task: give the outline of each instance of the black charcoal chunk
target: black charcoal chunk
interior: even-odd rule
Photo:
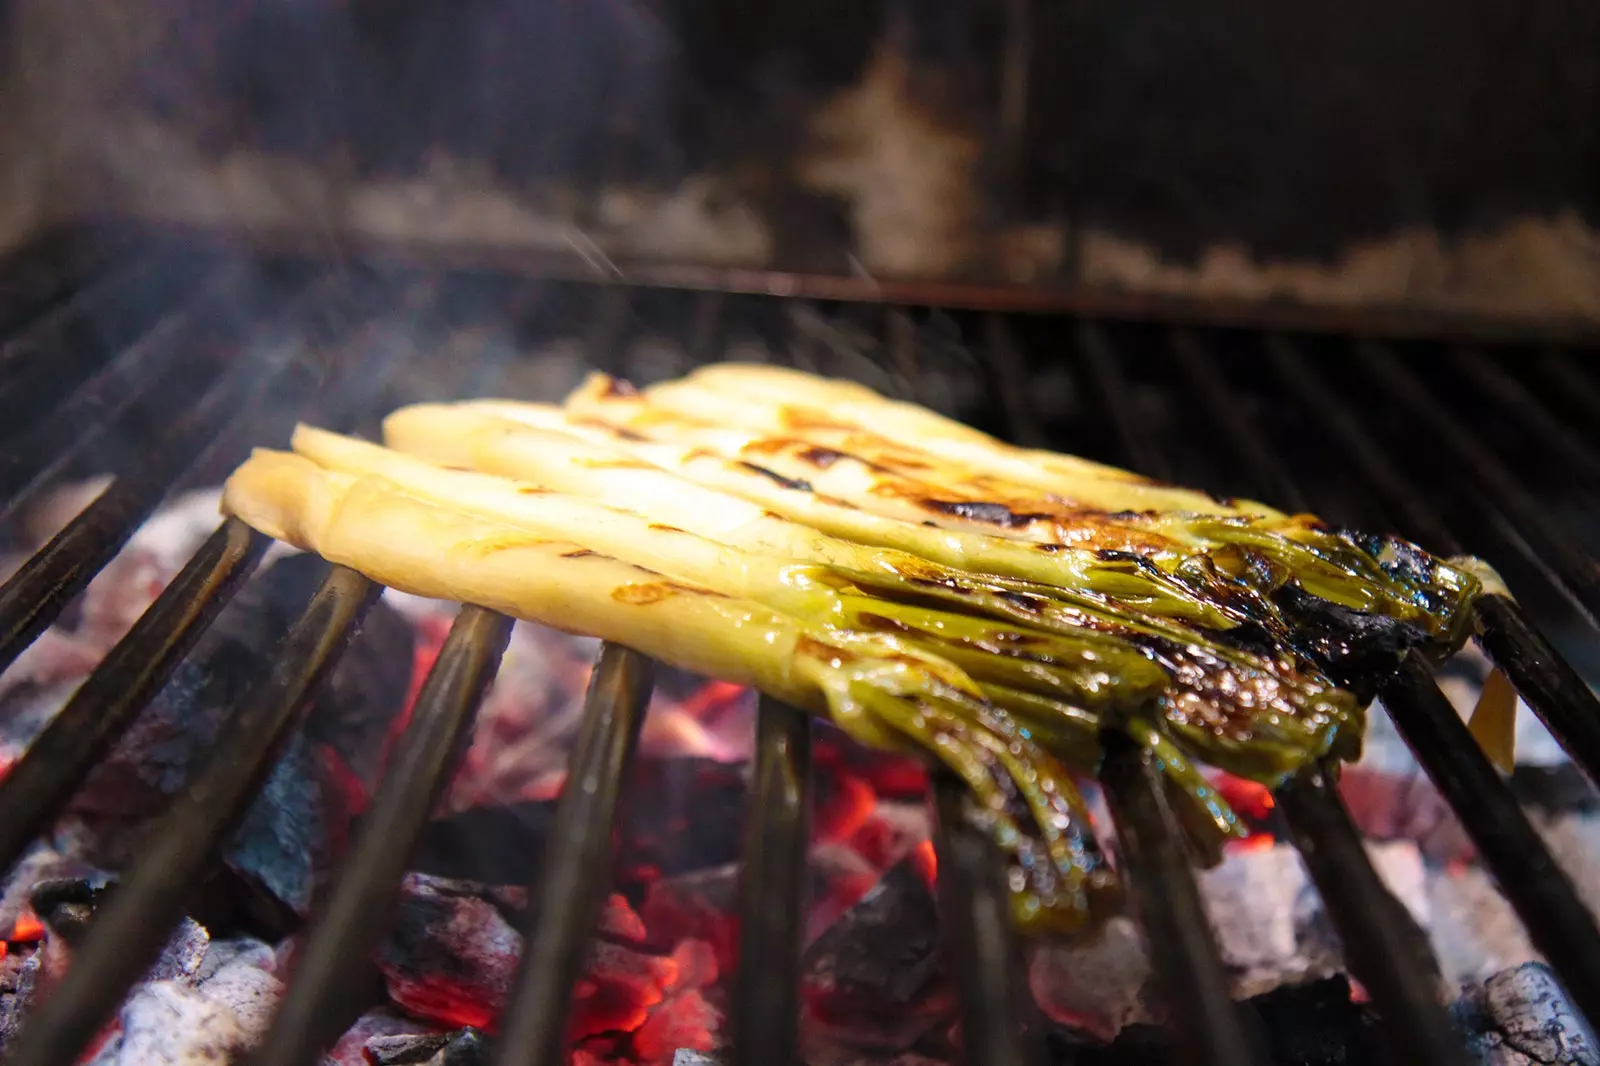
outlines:
[[[917,866],[905,859],[890,869],[873,889],[809,946],[802,957],[802,984],[808,998],[838,1011],[879,1013],[914,1004],[925,994],[940,972],[938,913],[933,892]]]
[[[649,800],[630,803],[624,811],[618,884],[712,868],[737,860],[741,854],[747,780],[738,768],[698,757],[641,761],[630,780],[629,794]],[[435,876],[494,884],[526,884],[538,870],[555,810],[555,801],[528,801],[507,806],[477,807],[431,823],[425,830],[412,863],[412,869]]]
[[[1362,1005],[1351,1001],[1349,981],[1343,975],[1297,985],[1284,986],[1237,1005],[1243,1022],[1261,1034],[1269,1061],[1278,1066],[1400,1066],[1385,1055],[1376,1017]],[[1058,1030],[1046,1034],[1052,1061],[1080,1066],[1157,1066],[1189,1060],[1168,1029],[1148,1023],[1127,1026],[1109,1045],[1084,1039],[1082,1034]]]
[[[317,748],[327,746],[369,786],[374,780],[386,737],[409,689],[415,640],[409,624],[388,606],[378,603],[307,713],[304,730],[293,737],[249,811],[226,857],[242,910],[254,925],[275,936],[307,914],[331,833],[329,800]],[[109,819],[128,821],[155,817],[202,765],[225,720],[270,664],[280,643],[327,571],[327,565],[311,555],[284,557],[264,571],[225,608],[73,802],[74,809]],[[137,837],[132,824],[124,838]],[[136,847],[122,861],[137,857]]]
[[[107,872],[84,868],[78,863],[63,863],[50,871],[51,876],[36,880],[27,896],[29,908],[50,930],[71,945],[78,943],[94,912],[115,886],[115,878]]]
[[[1468,1035],[1469,1047],[1485,1066],[1600,1066],[1600,1044],[1547,966],[1537,962],[1528,962],[1493,976],[1481,986],[1469,988],[1452,1009],[1458,1023]]]
[[[489,1060],[489,1044],[484,1034],[476,1028],[468,1027],[452,1033],[416,1035],[378,1036],[366,1042],[365,1051],[373,1066],[486,1066]]]

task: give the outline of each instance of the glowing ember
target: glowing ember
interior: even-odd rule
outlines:
[[[43,938],[45,931],[44,925],[30,909],[25,908],[16,920],[11,935],[6,939],[12,943],[37,942]]]

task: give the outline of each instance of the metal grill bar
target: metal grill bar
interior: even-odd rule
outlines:
[[[284,642],[276,660],[229,719],[214,744],[209,761],[156,826],[138,863],[96,914],[88,935],[62,982],[25,1023],[9,1066],[71,1066],[93,1039],[132,986],[153,963],[207,869],[247,811],[309,697],[334,666],[381,589],[355,572],[336,566],[322,584]]]
[[[1004,411],[1008,437],[1011,443],[1030,448],[1045,446],[1045,437],[1027,397],[1027,371],[1014,331],[1009,322],[1001,315],[989,314],[984,317],[985,346],[994,370],[993,377],[1001,406]]]
[[[1529,822],[1509,788],[1489,762],[1433,679],[1424,661],[1412,654],[1382,693],[1383,703],[1415,756],[1456,813],[1540,952],[1544,954],[1578,1007],[1590,1019],[1600,1018],[1600,930],[1568,879]]]
[[[1031,1025],[1033,1004],[1010,916],[1009,896],[1003,875],[1004,861],[990,838],[971,823],[966,787],[952,775],[938,769],[932,776],[934,802],[940,914],[962,1010],[962,1054],[967,1066],[1035,1066],[1044,1060],[1038,1026]]]
[[[212,535],[77,690],[62,710],[0,781],[0,809],[8,813],[0,822],[0,870],[8,870],[19,860],[30,842],[54,819],[90,770],[117,742],[209,624],[256,567],[271,540],[230,518]]]
[[[295,975],[254,1066],[301,1066],[315,1062],[318,1052],[334,1042],[360,1009],[346,1000],[387,925],[406,865],[418,838],[463,755],[477,709],[492,682],[511,633],[512,620],[481,608],[464,606],[423,685],[403,739],[385,767],[383,781],[364,820],[360,835],[335,879],[331,899],[305,935],[303,952],[296,964]]]
[[[1342,457],[1346,458],[1374,490],[1408,536],[1436,551],[1450,555],[1461,554],[1464,549],[1453,535],[1425,505],[1390,458],[1367,433],[1357,416],[1318,375],[1311,363],[1291,342],[1280,336],[1269,336],[1264,343],[1278,376],[1307,412],[1337,444]]]
[[[557,1066],[564,1061],[566,1021],[570,1012],[572,991],[580,975],[585,952],[601,910],[615,852],[614,828],[625,780],[650,696],[652,661],[633,650],[609,643],[602,645],[586,699],[583,725],[574,751],[548,843],[544,871],[530,894],[532,905],[518,977],[504,1014],[497,1062],[503,1066]]]
[[[1526,619],[1515,603],[1496,594],[1481,598],[1476,605],[1480,644],[1497,665],[1504,670],[1518,692],[1576,764],[1583,769],[1592,782],[1600,783],[1600,700],[1576,672]]]
[[[1519,694],[1590,778],[1600,783],[1600,699],[1524,617],[1518,605],[1493,595],[1480,600],[1476,607],[1481,646],[1511,679]],[[1454,555],[1464,551],[1460,542],[1421,501],[1423,497],[1361,427],[1352,412],[1320,380],[1307,359],[1280,337],[1268,342],[1280,376],[1324,426],[1401,521],[1433,550]]]
[[[1261,438],[1238,397],[1229,386],[1222,369],[1194,334],[1185,330],[1174,330],[1169,335],[1171,351],[1185,379],[1209,415],[1212,427],[1226,440],[1236,459],[1244,465],[1253,491],[1266,495],[1278,505],[1299,512],[1309,511],[1309,505],[1297,484]]]
[[[1297,844],[1340,935],[1348,965],[1369,989],[1398,1046],[1425,1062],[1452,1063],[1464,1061],[1459,1043],[1437,999],[1438,967],[1423,932],[1380,880],[1334,787],[1316,770],[1301,779],[1285,784],[1278,792]],[[1172,348],[1184,376],[1206,412],[1210,426],[1224,436],[1235,456],[1254,477],[1254,490],[1276,492],[1295,510],[1309,510],[1308,504],[1287,470],[1269,457],[1273,451],[1226,382],[1223,369],[1198,340],[1183,330],[1172,334]]]
[[[110,269],[125,263],[131,239],[128,235],[98,235],[85,239],[64,240],[53,234],[41,236],[0,263],[0,334],[15,335],[37,322],[55,313],[76,294],[101,282]]]
[[[1518,379],[1479,348],[1461,348],[1456,354],[1455,365],[1485,396],[1489,397],[1554,454],[1559,455],[1570,470],[1576,472],[1592,486],[1600,483],[1600,453],[1555,417]]]
[[[1125,880],[1130,884],[1149,953],[1162,984],[1166,1004],[1195,1061],[1217,1066],[1241,1066],[1265,1063],[1258,1036],[1248,1031],[1240,1010],[1231,1001],[1228,984],[1188,857],[1161,789],[1158,772],[1147,752],[1120,730],[1108,729],[1102,733],[1103,761],[1099,776],[1111,808]]]
[[[1600,419],[1600,388],[1587,374],[1579,363],[1568,354],[1558,351],[1548,351],[1539,362],[1545,375],[1562,394],[1582,407],[1587,417]]]
[[[88,310],[101,308],[108,303],[115,305],[117,298],[136,283],[146,281],[172,258],[157,251],[148,251],[116,265],[102,276],[93,280],[37,316],[22,329],[0,344],[0,372],[22,369],[41,350],[60,350],[63,346],[61,342],[73,329],[81,329]],[[116,337],[106,339],[114,345]]]
[[[240,282],[244,271],[237,267],[214,276],[188,299],[169,311],[136,343],[122,350],[104,367],[75,390],[59,408],[48,417],[38,420],[22,440],[8,442],[0,468],[0,522],[5,522],[35,495],[52,477],[114,429],[123,415],[148,396],[160,396],[175,384],[181,384],[194,370],[179,364],[180,355],[191,354],[201,318],[227,290]]]
[[[1159,480],[1170,480],[1170,471],[1166,460],[1138,429],[1139,418],[1130,405],[1132,393],[1118,365],[1118,360],[1102,327],[1086,319],[1078,325],[1078,348],[1096,397],[1103,407],[1121,448],[1131,466],[1142,473]]]
[[[1526,539],[1536,556],[1546,561],[1563,588],[1593,627],[1600,629],[1600,572],[1563,524],[1538,503],[1499,458],[1453,418],[1393,352],[1369,341],[1355,345],[1355,352],[1371,379],[1377,382],[1458,457],[1468,472],[1515,524],[1517,534]]]
[[[163,435],[141,465],[121,475],[0,588],[0,671],[7,667],[122,548],[140,523],[154,511],[173,483],[185,470],[205,459],[212,446],[231,443],[233,434],[224,432],[231,417],[291,368],[285,362],[264,371],[240,360],[218,381],[200,402]]]
[[[1370,993],[1404,1061],[1455,1066],[1468,1062],[1463,1047],[1439,1001],[1442,979],[1427,937],[1406,908],[1389,892],[1369,860],[1357,829],[1325,771],[1317,768],[1285,783],[1275,791],[1278,807],[1286,816],[1294,841],[1338,930],[1345,962]]]
[[[806,890],[811,794],[811,721],[809,715],[764,696],[759,703],[756,734],[754,786],[747,805],[739,946],[739,974],[762,974],[761,979],[742,981],[736,990],[732,1022],[732,1045],[734,1066],[787,1066],[798,1043],[798,973]]]

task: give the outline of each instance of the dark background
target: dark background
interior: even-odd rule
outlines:
[[[415,172],[435,147],[485,160],[512,181],[669,183],[706,168],[754,174],[764,196],[804,202],[787,175],[806,115],[855,81],[884,41],[910,58],[919,99],[944,119],[992,142],[1008,9],[1027,8],[1032,23],[1025,156],[984,178],[996,218],[1069,219],[1150,243],[1179,259],[1218,241],[1240,241],[1258,254],[1324,258],[1350,242],[1420,224],[1448,233],[1477,231],[1518,215],[1549,216],[1570,208],[1592,223],[1600,219],[1600,8],[1593,0],[1233,0],[1136,0],[1015,3],[1006,0],[812,0],[759,4],[744,0],[282,0],[194,4],[199,14],[183,20],[184,41],[146,79],[151,104],[194,123],[209,145],[251,144],[317,159],[345,145],[363,174],[393,176]]]

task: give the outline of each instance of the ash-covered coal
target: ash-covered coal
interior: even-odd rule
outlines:
[[[91,917],[93,904],[114,887],[103,875],[73,883],[65,879],[42,884],[33,895],[42,909],[42,922],[28,932],[38,938],[19,943],[23,922],[14,929],[0,971],[0,1053],[25,1026],[32,1008],[59,982],[73,962],[74,945]],[[141,1012],[149,1009],[146,993],[163,1000],[163,989],[191,989],[216,976],[219,965],[206,966],[215,945],[204,927],[186,917],[176,928],[125,1004],[121,1015],[94,1045],[101,1050],[93,1061],[104,1066],[118,1062],[185,1063],[196,1060],[145,1048],[136,1058],[107,1058],[107,1052],[125,1036],[132,1046],[141,1046],[135,1033],[146,1027]],[[182,1043],[202,1038],[181,1026],[160,1039]],[[231,952],[229,962],[239,956]]]
[[[390,931],[378,949],[377,962],[392,1001],[410,1015],[441,1025],[492,1030],[509,996],[523,942],[520,932],[526,900],[523,890],[412,874],[406,877]],[[698,1004],[677,1002],[715,981],[717,970],[710,947],[686,942],[667,954],[645,947],[645,924],[620,896],[612,896],[606,904],[584,973],[576,992],[570,1031],[575,1040],[610,1034],[632,1034],[632,1039],[649,1039],[652,1021],[670,1007],[674,1016],[654,1026],[675,1028],[680,1013]]]
[[[652,877],[702,869],[736,860],[742,849],[743,814],[748,782],[741,769],[704,759],[643,760],[634,767],[627,793],[638,800],[626,804],[621,831],[622,883],[638,880],[646,871]],[[432,874],[502,884],[528,884],[539,866],[554,815],[556,799],[472,808],[432,823],[426,829],[413,861],[413,868]]]
[[[374,782],[387,735],[403,706],[410,681],[414,637],[408,624],[380,602],[368,615],[364,626],[307,712],[304,729],[293,737],[246,816],[225,859],[233,883],[211,895],[232,896],[245,923],[280,935],[309,912],[312,895],[336,835],[342,835],[342,793],[334,787],[322,751],[330,752],[367,787]],[[118,833],[106,832],[105,862],[117,866],[137,855],[138,834],[199,767],[225,719],[249,691],[325,573],[327,565],[312,556],[285,557],[267,568],[226,607],[106,760],[93,772],[70,808],[120,826]]]
[[[1469,1046],[1485,1066],[1600,1066],[1600,1044],[1549,968],[1539,963],[1526,963],[1467,989],[1452,1009],[1457,1023],[1469,1037]]]
[[[260,1043],[284,988],[275,970],[275,956],[269,946],[256,940],[214,941],[192,974],[139,985],[124,1003],[113,1029],[90,1066],[212,1066],[219,1062],[234,1062]]]
[[[371,1066],[486,1066],[489,1061],[489,1043],[484,1033],[471,1026],[451,1033],[381,1036],[372,1038],[364,1046],[365,1055]]]

